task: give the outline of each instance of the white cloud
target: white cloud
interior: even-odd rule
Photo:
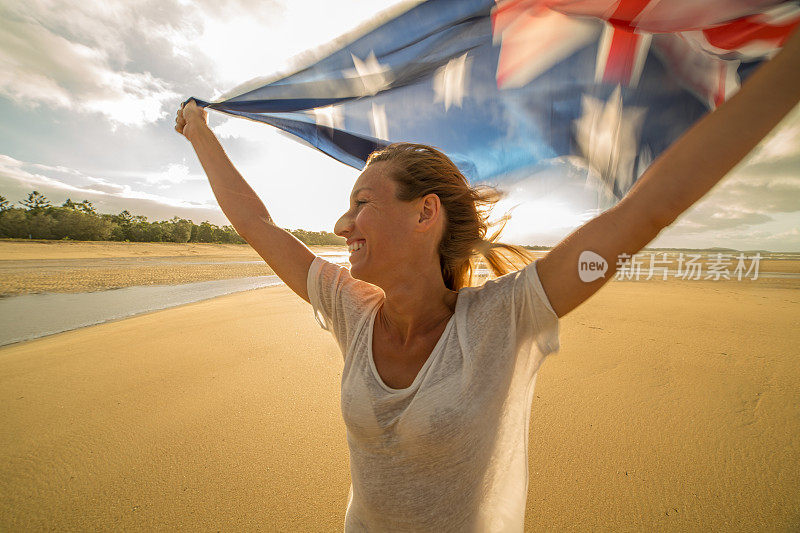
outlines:
[[[175,197],[158,195],[134,189],[129,185],[120,184],[106,179],[90,176],[73,169],[24,162],[0,153],[0,178],[13,181],[30,188],[43,187],[67,193],[78,193],[98,195],[102,197],[113,197],[119,199],[132,199],[149,200],[165,206],[184,208],[216,208],[215,204],[210,202],[204,203],[190,202]],[[173,179],[176,184],[188,176],[188,169],[182,165],[171,165],[165,172],[155,175],[165,179]],[[67,174],[73,182],[69,183],[57,174]],[[32,169],[42,170],[46,173],[32,172]]]
[[[162,188],[167,188],[177,184],[181,184],[193,181],[206,181],[206,176],[197,174],[191,174],[188,167],[184,164],[180,164],[172,163],[167,166],[165,170],[158,172],[138,173],[134,175],[141,179],[143,178],[145,182],[158,185]]]
[[[800,242],[800,228],[795,227],[782,232],[773,233],[763,230],[744,231],[733,233],[729,233],[725,236],[729,238],[752,239],[757,239],[761,241],[773,242],[778,241],[785,241],[788,239],[792,239],[796,242]]]
[[[800,150],[800,124],[789,127],[783,128],[778,131],[761,145],[753,154],[749,163],[758,163],[797,155]]]
[[[25,170],[26,163],[15,159],[6,155],[0,154],[0,177],[9,178],[31,187],[43,186],[70,191],[79,191],[82,189],[67,184],[57,179],[51,178],[43,174],[35,173]],[[30,165],[31,167],[48,169],[48,167],[44,165]]]
[[[744,228],[770,221],[779,213],[797,213],[800,209],[800,176],[782,176],[751,174],[744,169],[727,177],[699,201],[682,214],[667,231],[673,234],[682,234],[708,232],[725,229]]]
[[[166,102],[177,98],[177,94],[162,80],[155,77],[149,72],[131,72],[111,64],[125,59],[124,52],[118,38],[100,20],[90,25],[85,14],[78,10],[72,17],[59,20],[55,16],[59,10],[48,4],[38,3],[21,5],[14,3],[0,9],[4,21],[0,31],[0,93],[19,104],[30,106],[44,105],[84,112],[98,112],[104,114],[113,124],[140,125],[156,121],[167,114],[163,109]],[[89,34],[109,35],[103,47],[84,44],[70,35],[69,21],[76,25],[78,29],[90,29]],[[108,6],[102,14],[102,3],[84,5],[95,6],[99,17],[111,17],[115,14]]]
[[[168,88],[165,82],[154,77],[148,72],[137,74],[125,72],[106,71],[101,74],[102,80],[102,86],[109,90],[106,94],[89,99],[81,104],[84,109],[105,114],[112,122],[128,125],[139,125],[155,122],[168,114],[164,108],[168,101],[174,101],[179,95]]]
[[[798,157],[800,154],[800,104],[793,109],[769,135],[762,140],[756,148],[749,156],[745,164],[755,164],[767,162],[772,162],[790,157]]]
[[[685,234],[672,232],[671,228],[661,233],[658,238],[648,246],[655,247],[671,247],[704,248],[719,246],[729,247],[741,250],[753,250],[760,249],[776,251],[780,250],[800,252],[800,230],[797,226],[797,218],[790,215],[775,215],[775,220],[754,226],[742,226],[733,228],[719,229],[712,231]]]
[[[0,31],[0,93],[21,105],[34,106],[44,105],[77,111],[102,113],[114,125],[143,125],[154,122],[170,114],[172,109],[164,110],[185,96],[186,86],[213,87],[212,93],[198,95],[211,99],[249,80],[291,69],[315,56],[359,22],[371,20],[380,12],[393,5],[392,11],[407,9],[417,1],[382,0],[352,0],[344,10],[338,3],[299,0],[289,3],[259,0],[240,0],[221,4],[213,0],[131,0],[125,1],[85,0],[77,4],[45,0],[11,0],[0,5],[0,14],[4,21]]]
[[[221,139],[241,139],[258,143],[266,143],[273,142],[276,138],[276,129],[270,125],[242,118],[224,118],[222,123],[214,124],[217,120],[217,115],[212,114],[209,118],[209,123],[216,136]]]
[[[219,16],[206,16],[197,34],[190,39],[178,32],[171,32],[170,39],[177,55],[188,57],[199,54],[209,58],[215,69],[214,81],[217,85],[216,97],[249,80],[271,76],[279,72],[291,71],[299,65],[308,63],[334,47],[333,41],[339,42],[363,31],[361,27],[354,27],[357,23],[370,24],[378,17],[386,18],[389,12],[407,9],[419,1],[381,0],[349,0],[345,9],[341,3],[297,0],[278,4],[255,3],[247,10],[228,9]],[[212,2],[202,8],[209,9]]]

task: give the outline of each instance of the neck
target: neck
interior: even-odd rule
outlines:
[[[401,277],[394,279],[391,285],[382,288],[386,297],[376,317],[395,340],[404,344],[416,337],[427,333],[435,329],[454,314],[458,293],[447,288],[444,283],[438,264],[429,266],[425,272],[421,272],[417,269],[405,267]]]

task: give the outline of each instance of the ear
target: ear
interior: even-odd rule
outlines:
[[[442,206],[438,195],[431,193],[419,199],[418,200],[418,231],[427,231],[434,226],[441,215],[442,211]]]

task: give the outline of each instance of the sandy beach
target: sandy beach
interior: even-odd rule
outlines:
[[[344,424],[338,407],[342,357],[332,337],[315,323],[310,306],[283,285],[230,295],[0,348],[0,421],[4,429],[0,438],[0,529],[14,531],[71,530],[196,530],[341,531],[350,481]],[[561,321],[561,350],[543,363],[537,382],[531,422],[526,530],[788,531],[800,529],[800,353],[800,281],[784,278],[772,282],[614,281]],[[9,261],[64,260],[31,252],[9,258],[0,244],[0,257]]]

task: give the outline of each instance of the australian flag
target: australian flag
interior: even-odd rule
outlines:
[[[346,42],[292,73],[249,82],[212,103],[194,98],[202,106],[269,124],[291,134],[344,163],[360,170],[371,151],[396,141],[417,142],[436,146],[449,155],[473,184],[512,182],[548,169],[582,173],[603,195],[606,208],[620,200],[652,161],[697,120],[733,95],[759,64],[775,55],[800,21],[800,1],[759,0],[427,0],[342,41]]]

